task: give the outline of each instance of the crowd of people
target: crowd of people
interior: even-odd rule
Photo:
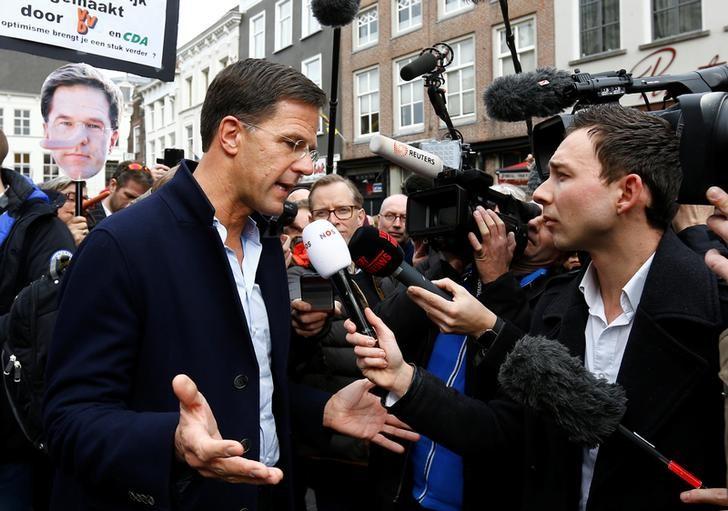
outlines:
[[[573,511],[694,509],[728,504],[723,395],[721,338],[728,329],[725,282],[728,277],[728,194],[715,186],[706,191],[711,211],[675,203],[681,181],[678,138],[663,119],[615,104],[579,110],[532,198],[543,210],[526,224],[527,242],[522,252],[499,212],[477,205],[465,246],[408,236],[406,194],[387,196],[374,217],[367,216],[361,192],[350,179],[331,173],[304,187],[298,181],[313,172],[320,109],[326,101],[322,90],[296,70],[263,60],[247,59],[229,65],[210,83],[201,112],[202,159],[149,168],[140,162],[121,162],[100,196],[82,198],[82,214],[77,216],[77,176],[101,168],[118,135],[119,92],[89,65],[68,64],[49,76],[41,93],[46,140],[64,175],[38,184],[3,166],[0,176],[0,341],[5,346],[12,330],[14,297],[49,271],[49,263],[60,250],[74,254],[63,278],[54,328],[47,334],[41,444],[31,442],[7,396],[1,407],[0,510],[210,509],[219,510],[306,510],[313,496],[318,511],[536,509]],[[558,340],[593,376],[622,387],[628,400],[621,423],[702,479],[696,490],[616,432],[594,447],[575,443],[555,418],[504,395],[498,373],[519,338]],[[348,244],[359,228],[374,225],[398,246],[404,260],[450,295],[452,299],[350,266],[346,268],[377,339],[358,333],[346,303],[331,290],[329,303],[307,301],[306,280],[318,278],[301,237],[307,224],[327,219]],[[286,200],[296,206],[296,214],[279,224]],[[0,163],[8,153],[7,141],[0,131]]]

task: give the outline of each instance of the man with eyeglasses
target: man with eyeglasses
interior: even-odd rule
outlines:
[[[208,88],[201,112],[201,131],[204,155],[198,163],[185,159],[171,180],[144,200],[105,220],[87,236],[67,274],[53,343],[48,354],[45,421],[49,451],[59,466],[52,499],[53,509],[158,509],[291,511],[291,439],[293,422],[299,434],[326,437],[325,426],[399,449],[379,431],[412,436],[396,427],[362,380],[333,395],[289,383],[287,372],[290,337],[290,306],[282,248],[278,237],[265,236],[268,217],[282,213],[284,200],[303,175],[312,174],[319,110],[325,104],[325,93],[301,73],[289,67],[259,59],[245,59],[222,69]],[[342,420],[354,410],[358,413],[354,419]]]
[[[405,260],[408,264],[412,264],[412,259],[414,252],[414,245],[410,239],[406,229],[407,196],[402,194],[394,194],[386,198],[382,203],[379,214],[378,227],[392,236],[399,244],[405,255]]]

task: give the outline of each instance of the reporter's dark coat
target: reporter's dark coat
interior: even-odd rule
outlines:
[[[224,510],[256,509],[258,487],[203,478],[175,460],[174,435],[179,417],[179,405],[170,383],[176,374],[185,373],[193,379],[210,404],[223,438],[244,441],[248,446],[247,458],[259,459],[259,374],[254,350],[227,257],[213,222],[214,210],[188,169],[195,164],[185,162],[170,183],[148,198],[103,221],[80,247],[67,276],[55,336],[48,361],[45,421],[51,455],[60,468],[54,490],[52,509],[103,510],[175,509]],[[273,407],[281,453],[279,464],[286,474],[276,509],[290,509],[290,403],[286,373],[289,333],[290,313],[284,261],[278,238],[262,238],[263,249],[256,277],[267,308],[272,343]],[[323,401],[309,393],[297,397],[297,406],[308,407],[310,422],[321,424]]]
[[[718,336],[725,324],[724,304],[719,295],[717,280],[698,256],[680,242],[674,233],[667,231],[661,240],[649,272],[617,380],[625,388],[629,402],[623,424],[649,440],[666,456],[677,461],[700,477],[707,486],[723,486],[725,482],[725,463],[723,455],[723,401],[718,373]],[[512,439],[513,431],[524,427],[522,473],[512,475],[522,479],[524,486],[522,497],[513,494],[512,509],[578,510],[581,475],[581,446],[570,444],[562,432],[547,420],[528,410],[523,423],[507,405],[507,399],[482,403],[445,389],[433,378],[426,375],[390,410],[415,429],[457,452],[479,455],[495,464],[499,460],[491,454]],[[615,434],[600,445],[587,511],[700,509],[680,503],[679,494],[690,487],[656,460]],[[575,355],[584,358],[584,334],[588,310],[578,286],[582,273],[575,277],[566,276],[554,280],[535,310],[531,332],[558,339]],[[507,326],[490,355],[501,357],[519,336],[518,329]],[[485,492],[482,503],[487,506],[489,494]]]

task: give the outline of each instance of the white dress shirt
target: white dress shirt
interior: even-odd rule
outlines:
[[[271,341],[267,311],[259,285],[254,281],[262,251],[259,229],[253,219],[248,218],[241,235],[241,241],[244,256],[242,266],[238,262],[235,252],[225,245],[225,251],[236,283],[237,289],[243,308],[259,369],[260,397],[259,401],[260,457],[259,461],[268,466],[274,466],[279,460],[279,445],[276,432],[276,426],[272,410],[273,382],[271,370]],[[214,217],[213,223],[224,245],[227,237],[227,229]]]
[[[624,286],[620,296],[620,302],[622,313],[608,324],[600,288],[595,268],[590,263],[579,285],[579,289],[584,295],[585,301],[589,309],[589,314],[585,331],[585,367],[598,378],[606,379],[610,383],[616,382],[629,336],[633,325],[635,313],[640,301],[648,272],[654,257],[654,252]],[[580,505],[580,511],[585,511],[599,447],[591,449],[583,448],[583,454]]]

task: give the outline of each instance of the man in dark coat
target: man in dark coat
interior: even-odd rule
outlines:
[[[669,228],[680,183],[679,144],[669,125],[660,119],[616,105],[596,107],[578,113],[568,135],[551,158],[549,179],[540,186],[533,197],[544,206],[544,218],[558,249],[588,251],[592,263],[577,275],[554,279],[535,309],[530,332],[559,340],[598,377],[623,385],[629,402],[622,423],[656,445],[667,458],[678,460],[708,485],[724,484],[722,395],[718,372],[717,340],[726,320],[716,280],[698,255],[682,244]],[[521,509],[598,510],[683,510],[679,494],[689,486],[655,459],[616,434],[608,438],[594,450],[571,444],[551,420],[527,409],[523,421],[507,400],[477,401],[452,391],[426,372],[403,363],[390,332],[372,315],[381,348],[375,348],[364,336],[352,334],[365,375],[400,399],[389,409],[418,430],[458,453],[480,453],[484,463],[496,462],[495,451],[511,444],[511,455],[520,458],[522,470],[511,475],[522,483],[524,489],[513,496],[512,507]],[[447,321],[451,328],[484,338],[492,345],[485,358],[502,358],[521,332],[483,307],[462,288],[446,281],[442,285],[455,295],[451,303],[423,290],[410,288],[409,293],[437,323]],[[496,488],[483,488],[483,504]]]
[[[198,164],[185,160],[172,180],[151,197],[106,219],[87,237],[67,275],[54,342],[49,353],[45,418],[50,453],[59,466],[52,502],[54,509],[114,509],[285,510],[291,508],[290,440],[291,422],[315,435],[324,425],[387,445],[379,430],[385,427],[386,414],[362,380],[332,396],[288,385],[287,374],[290,312],[283,255],[279,238],[265,237],[265,215],[280,215],[286,196],[302,176],[312,173],[319,109],[324,103],[323,91],[297,71],[263,60],[249,59],[232,64],[219,73],[208,89],[200,117],[204,155]],[[342,424],[341,415],[355,413]]]

